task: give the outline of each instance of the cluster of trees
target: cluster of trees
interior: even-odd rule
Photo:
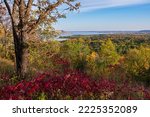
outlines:
[[[125,78],[133,78],[145,79],[146,76],[148,81],[148,71],[150,68],[150,50],[149,43],[148,45],[146,41],[143,45],[140,44],[133,47],[132,46],[128,46],[128,43],[120,43],[116,44],[113,40],[109,39],[93,41],[89,40],[85,40],[80,38],[81,39],[75,39],[69,40],[62,42],[53,41],[49,42],[39,42],[29,43],[31,44],[30,49],[30,62],[31,68],[36,68],[38,72],[39,71],[48,70],[50,69],[61,70],[63,71],[64,67],[62,68],[57,62],[58,58],[59,59],[61,60],[60,64],[64,61],[68,62],[69,65],[66,65],[68,63],[65,63],[65,67],[66,69],[68,66],[69,69],[78,70],[89,75],[94,78],[107,77],[111,77],[120,79],[122,77],[121,74],[126,75]],[[126,48],[126,52],[122,51],[122,46]],[[141,74],[146,74],[142,76],[141,75]],[[40,46],[41,48],[38,47]]]

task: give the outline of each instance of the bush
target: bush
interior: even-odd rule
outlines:
[[[29,81],[24,80],[20,82],[15,85],[8,85],[0,89],[0,99],[150,99],[150,91],[142,86],[134,85],[129,82],[131,81],[122,81],[122,83],[118,84],[116,84],[116,82],[112,80],[102,79],[97,80],[97,81],[93,80],[89,77],[84,74],[77,71],[76,71],[69,70],[64,72],[64,75],[54,75],[57,74],[52,71],[47,73],[37,75],[36,77]]]

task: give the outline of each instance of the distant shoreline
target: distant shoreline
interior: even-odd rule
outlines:
[[[92,35],[107,34],[150,34],[150,30],[141,30],[139,31],[62,31],[62,34],[61,32],[60,37],[70,36],[83,35],[83,36],[86,35]]]
[[[56,39],[56,40],[61,41],[67,40],[69,37],[84,36],[92,36],[96,35],[94,36],[103,35],[109,35],[118,34],[127,35],[125,34],[129,35],[127,34],[132,35],[133,34],[134,35],[149,34],[150,34],[150,30],[142,30],[140,31],[62,31],[62,32]]]

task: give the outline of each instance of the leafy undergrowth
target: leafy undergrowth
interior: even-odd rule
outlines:
[[[15,85],[9,85],[5,86],[0,89],[0,99],[6,99],[6,100],[10,99],[15,100],[24,99],[28,100],[35,99],[86,99],[150,99],[150,90],[147,89],[142,86],[137,85],[133,84],[129,81],[123,81],[120,83],[118,83],[112,80],[109,80],[105,78],[101,78],[98,80],[93,80],[89,77],[84,74],[77,71],[68,70],[63,73],[65,74],[60,74],[53,71],[54,72],[49,72],[41,74],[38,74],[36,77],[29,81],[24,80],[20,82]],[[3,79],[5,79],[4,77],[3,75]],[[8,80],[8,75],[7,78]]]
[[[14,63],[10,60],[3,58],[0,57],[0,74],[5,74],[3,73],[12,74],[14,73]]]

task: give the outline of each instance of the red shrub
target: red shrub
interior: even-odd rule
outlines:
[[[47,99],[68,99],[69,96],[69,99],[150,99],[150,94],[149,90],[144,89],[143,87],[135,86],[130,85],[129,82],[126,82],[119,84],[111,80],[105,79],[104,78],[97,81],[93,80],[84,74],[77,71],[73,71],[69,70],[65,71],[64,75],[59,75],[55,76],[54,73],[49,73],[39,74],[38,77],[34,78],[30,81],[23,81],[13,86],[12,85],[4,87],[0,90],[0,99],[14,99],[12,100],[19,99],[37,99],[40,94],[44,92],[45,96],[46,94]]]

